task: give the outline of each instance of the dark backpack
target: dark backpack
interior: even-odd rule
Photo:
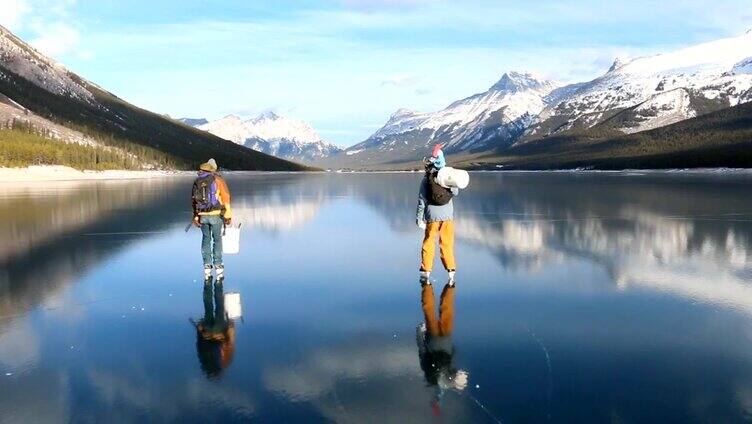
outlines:
[[[440,185],[435,181],[436,173],[432,172],[427,175],[428,184],[428,188],[427,192],[428,196],[428,204],[435,206],[442,206],[447,204],[453,199],[453,194],[451,190]]]
[[[207,212],[222,209],[218,199],[215,178],[214,174],[208,174],[208,175],[197,178],[194,183],[192,193],[192,197],[195,203],[197,212]]]

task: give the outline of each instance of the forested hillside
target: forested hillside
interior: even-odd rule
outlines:
[[[507,169],[539,169],[582,168],[605,169],[644,168],[735,167],[752,167],[752,103],[746,103],[656,129],[628,135],[615,133],[607,121],[589,130],[553,136],[518,146],[502,152],[478,156],[468,156],[454,159],[459,165],[474,168]]]
[[[222,168],[234,170],[302,170],[306,167],[252,150],[132,105],[73,73],[40,53],[0,26],[0,97],[4,96],[9,104],[24,112],[17,118],[22,120],[29,114],[80,132],[98,144],[118,149],[125,155],[133,155],[146,167],[192,169],[210,157],[214,157]],[[45,133],[45,128],[37,128],[38,132]]]

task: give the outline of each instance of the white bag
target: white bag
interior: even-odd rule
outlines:
[[[234,292],[224,293],[224,305],[226,314],[229,319],[236,319],[242,317],[242,309],[241,298],[240,293]]]
[[[224,231],[222,237],[222,248],[224,254],[238,254],[240,250],[240,224],[236,226],[234,225],[225,226]]]
[[[467,187],[469,183],[469,174],[467,171],[450,167],[444,167],[439,170],[436,178],[436,182],[443,187],[448,188],[456,188],[463,189]]]

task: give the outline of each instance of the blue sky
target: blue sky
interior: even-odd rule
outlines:
[[[203,117],[214,119],[233,113],[246,117],[268,110],[310,122],[324,138],[344,146],[361,141],[382,125],[396,109],[403,107],[421,111],[439,110],[454,100],[488,89],[507,70],[531,71],[545,77],[569,83],[591,78],[605,71],[616,56],[635,56],[652,54],[699,42],[740,34],[752,25],[752,1],[545,1],[337,0],[327,1],[127,0],[0,0],[0,23],[77,72],[136,105],[176,117]]]

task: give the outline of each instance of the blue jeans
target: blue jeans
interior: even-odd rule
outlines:
[[[202,243],[201,250],[204,265],[222,265],[222,241],[223,219],[218,215],[200,216],[202,236]]]

